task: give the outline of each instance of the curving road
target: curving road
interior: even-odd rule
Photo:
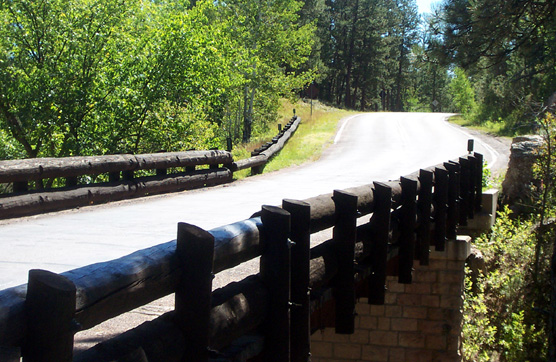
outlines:
[[[213,188],[102,205],[4,222],[0,224],[0,289],[25,283],[29,269],[38,268],[61,272],[92,263],[114,259],[137,250],[174,239],[177,222],[184,221],[208,229],[244,219],[260,209],[261,204],[279,205],[283,198],[303,199],[339,189],[398,178],[424,167],[430,166],[466,154],[468,138],[475,138],[475,150],[483,154],[491,168],[504,168],[507,162],[507,155],[495,150],[497,141],[484,136],[479,139],[466,131],[445,121],[448,114],[428,113],[365,113],[342,120],[334,142],[319,161]]]

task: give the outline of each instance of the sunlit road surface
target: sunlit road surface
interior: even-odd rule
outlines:
[[[371,113],[352,116],[342,121],[334,141],[319,161],[218,187],[120,202],[10,221],[0,224],[0,289],[26,283],[28,270],[37,268],[61,272],[89,264],[114,259],[144,248],[175,239],[177,222],[187,222],[208,229],[248,218],[264,204],[279,205],[284,198],[303,199],[345,188],[388,180],[464,155],[467,151],[467,140],[473,137],[463,130],[444,121],[448,114],[428,113]],[[475,151],[483,154],[490,165],[496,166],[503,158],[485,141],[475,138]]]

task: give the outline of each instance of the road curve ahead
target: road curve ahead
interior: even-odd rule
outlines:
[[[447,114],[429,113],[367,113],[349,117],[342,121],[334,142],[319,161],[217,187],[97,206],[4,222],[0,226],[0,289],[26,283],[28,270],[37,268],[60,272],[101,261],[111,260],[144,248],[175,239],[177,222],[183,221],[208,229],[245,219],[260,209],[262,204],[279,205],[284,198],[302,199],[350,187],[398,178],[424,167],[430,166],[466,154],[467,141],[471,136],[460,128],[445,122]],[[499,155],[485,143],[476,139],[475,150],[485,155],[489,164],[495,164]]]

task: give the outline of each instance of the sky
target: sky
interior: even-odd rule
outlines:
[[[427,12],[430,13],[431,11],[430,5],[433,3],[437,2],[437,0],[417,0],[418,10],[419,8],[419,13],[423,13]]]

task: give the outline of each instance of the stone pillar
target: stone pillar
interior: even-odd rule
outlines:
[[[447,241],[445,252],[430,252],[430,266],[421,266],[416,263],[412,284],[399,284],[396,277],[388,276],[385,306],[369,305],[366,298],[361,298],[356,305],[356,329],[353,335],[336,335],[332,327],[313,333],[311,345],[312,362],[352,361],[363,362],[421,362],[461,362],[461,327],[462,319],[464,271],[465,261],[470,253],[470,238],[462,235],[456,240]]]
[[[476,213],[473,219],[469,219],[467,226],[459,226],[458,230],[463,233],[478,234],[488,232],[494,225],[496,218],[497,207],[499,195],[499,191],[496,189],[490,189],[482,192],[482,209],[480,212]]]

